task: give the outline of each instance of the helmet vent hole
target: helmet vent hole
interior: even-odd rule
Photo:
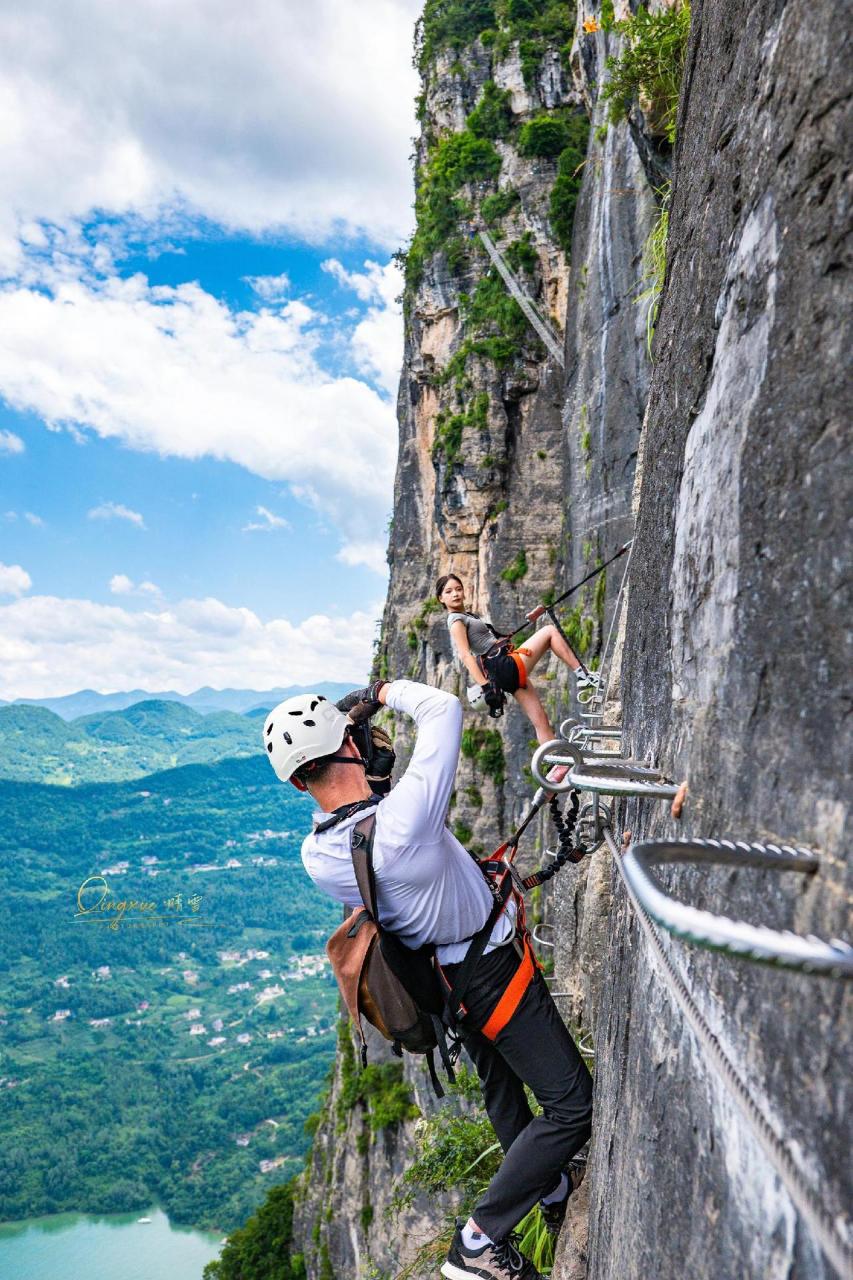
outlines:
[[[311,702],[309,710],[313,713],[315,709],[318,704],[319,699],[315,699]]]
[[[293,716],[301,716],[303,713],[301,709],[295,709],[297,710],[292,710],[287,713]]]
[[[310,727],[315,727],[315,720],[305,718],[303,722],[305,726]]]
[[[269,753],[273,753],[273,746],[272,742],[267,744],[267,749]]]
[[[283,732],[283,736],[288,745],[292,745],[293,740],[290,734],[285,730]]]
[[[268,737],[270,735],[272,731],[274,726],[273,723],[270,723],[266,731]]]

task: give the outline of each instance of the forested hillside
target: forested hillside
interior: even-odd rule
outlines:
[[[69,1209],[96,1212],[138,1209],[157,1199],[175,1222],[231,1230],[261,1202],[270,1184],[298,1168],[308,1139],[305,1129],[334,1052],[335,991],[322,948],[338,912],[305,879],[298,851],[311,803],[279,784],[257,751],[253,758],[179,768],[144,777],[144,782],[62,787],[0,781],[0,859],[7,873],[0,915],[0,1219],[14,1219]],[[144,708],[136,719],[137,731],[153,728]]]
[[[0,778],[51,783],[62,786],[133,779],[156,771],[185,764],[210,763],[229,757],[246,756],[257,753],[261,729],[257,718],[224,711],[203,714],[175,702],[143,701],[122,710],[98,712],[68,722],[47,708],[18,704],[0,707]]]

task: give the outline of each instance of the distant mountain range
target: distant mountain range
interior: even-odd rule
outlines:
[[[154,772],[190,764],[212,764],[230,757],[263,756],[260,723],[263,711],[245,716],[227,710],[203,714],[186,705],[162,700],[147,700],[117,711],[102,711],[68,721],[44,706],[13,704],[0,707],[0,778],[68,786],[94,782],[119,782],[137,779]]]
[[[188,695],[182,695],[174,691],[153,692],[142,690],[104,694],[89,689],[55,698],[33,699],[21,698],[8,702],[0,699],[0,707],[23,705],[44,707],[68,721],[98,712],[121,711],[137,703],[154,701],[179,703],[203,714],[219,711],[229,711],[239,714],[266,711],[283,699],[302,692],[319,692],[332,699],[338,699],[352,688],[350,684],[331,682],[320,682],[315,685],[282,687],[265,691],[228,689],[218,690],[208,687],[203,687]]]

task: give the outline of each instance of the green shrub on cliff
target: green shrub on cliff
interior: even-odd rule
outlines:
[[[520,197],[516,189],[511,187],[500,190],[482,200],[480,212],[486,225],[492,226],[509,213],[519,201]]]
[[[291,1256],[293,1209],[293,1189],[290,1182],[271,1188],[265,1200],[244,1225],[232,1232],[222,1250],[220,1257],[206,1265],[203,1272],[203,1280],[305,1280],[304,1263],[300,1255]]]
[[[444,137],[432,151],[429,160],[418,177],[415,205],[417,228],[405,260],[406,285],[412,289],[419,282],[426,257],[443,247],[450,258],[449,247],[459,236],[460,224],[470,216],[470,207],[455,194],[464,183],[494,180],[500,171],[502,161],[489,138],[477,137],[467,128],[461,132]],[[464,246],[459,238],[459,252]]]
[[[690,9],[687,3],[678,3],[653,14],[641,6],[632,17],[616,23],[606,15],[603,25],[621,35],[626,44],[619,58],[611,56],[605,63],[610,76],[602,89],[602,98],[609,103],[609,121],[614,124],[625,118],[637,98],[646,117],[648,127],[653,136],[665,137],[672,144],[675,138],[677,108],[690,25]]]
[[[513,121],[509,91],[500,89],[492,80],[485,82],[480,100],[468,117],[467,128],[475,137],[493,139],[505,137],[509,132]]]
[[[570,254],[575,212],[582,181],[582,169],[585,159],[590,125],[586,115],[575,114],[570,119],[569,129],[570,137],[558,158],[558,173],[550,196],[549,215],[552,229],[559,244],[566,254]]]
[[[416,45],[415,64],[423,73],[440,51],[446,49],[459,50],[471,42],[483,31],[494,27],[496,22],[495,5],[494,0],[427,0],[422,16],[416,28]]]
[[[565,121],[558,116],[544,114],[535,117],[525,124],[519,132],[518,149],[521,155],[528,157],[556,157],[569,142],[569,130]]]

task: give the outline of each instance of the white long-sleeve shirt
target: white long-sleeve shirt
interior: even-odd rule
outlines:
[[[457,768],[463,713],[458,699],[444,691],[407,680],[395,680],[385,687],[385,702],[391,709],[408,713],[417,723],[417,737],[410,764],[400,780],[377,806],[373,853],[378,909],[382,926],[399,935],[404,944],[414,949],[434,942],[439,964],[454,963],[463,959],[471,936],[484,925],[494,901],[480,869],[446,825],[447,808]],[[311,831],[302,844],[302,862],[313,881],[332,897],[351,907],[362,904],[351,859],[351,830],[365,815],[360,811],[324,832]],[[512,902],[495,925],[487,951],[506,939],[512,931]],[[314,814],[314,826],[329,815]]]

